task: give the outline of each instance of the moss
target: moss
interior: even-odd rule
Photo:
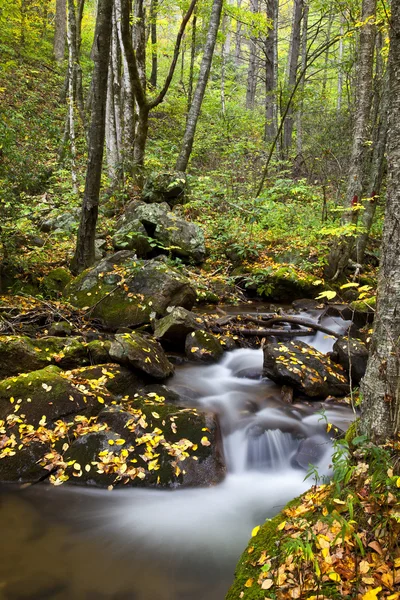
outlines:
[[[43,289],[46,294],[52,297],[56,297],[60,296],[64,289],[70,282],[72,278],[71,273],[66,269],[61,267],[51,271],[44,277],[43,282]]]
[[[359,423],[360,421],[358,417],[351,425],[350,425],[345,434],[345,439],[347,443],[351,446],[354,439],[356,437],[359,435]]]
[[[364,313],[369,313],[373,312],[376,308],[376,296],[371,297],[365,300],[357,300],[353,301],[350,305],[353,310]]]

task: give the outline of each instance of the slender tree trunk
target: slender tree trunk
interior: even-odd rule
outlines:
[[[225,13],[222,18],[222,27],[221,27],[223,39],[221,46],[221,68],[220,87],[221,111],[224,118],[226,114],[225,84],[226,74],[226,50],[225,39],[227,27],[227,21],[228,17]]]
[[[342,103],[343,76],[343,46],[344,42],[343,37],[344,35],[343,18],[342,16],[341,23],[340,31],[339,50],[339,58],[338,56],[339,62],[338,72],[337,95],[337,116],[339,116],[341,111]]]
[[[366,152],[366,143],[370,138],[370,117],[372,98],[373,59],[374,58],[375,30],[376,0],[363,0],[361,21],[365,24],[361,27],[359,49],[357,95],[357,107],[354,126],[352,151],[349,168],[347,189],[345,203],[345,211],[342,218],[342,226],[352,226],[357,222],[359,205],[361,201]],[[335,280],[342,274],[348,265],[348,261],[352,253],[355,239],[353,235],[344,235],[339,238],[338,243],[334,245],[329,255],[326,273],[327,278]]]
[[[71,162],[71,167],[72,189],[76,195],[78,191],[76,165],[76,144],[75,121],[76,84],[76,66],[77,62],[76,53],[76,32],[75,9],[74,0],[68,0],[68,23],[67,32],[68,54],[68,110],[70,150]]]
[[[176,171],[186,171],[193,145],[197,123],[209,76],[218,30],[221,18],[223,0],[214,0],[212,8],[206,42],[198,79],[191,106],[188,115],[185,132],[176,166]]]
[[[196,44],[197,22],[197,16],[195,11],[194,13],[192,23],[191,53],[190,58],[189,80],[188,83],[187,106],[187,113],[188,115],[192,100],[193,93],[194,71],[194,67],[196,55]]]
[[[132,30],[133,40],[133,46],[135,51],[136,59],[140,82],[144,90],[146,87],[146,40],[145,17],[144,0],[134,0],[134,22]]]
[[[81,219],[78,234],[75,254],[71,264],[71,272],[78,273],[92,265],[95,259],[95,234],[97,221],[105,132],[105,118],[107,85],[110,49],[112,25],[112,16],[113,0],[98,0],[98,6],[95,36],[95,45],[96,49],[94,59],[93,86],[93,98],[91,119],[89,135],[89,146],[85,188],[83,200]]]
[[[271,27],[268,31],[264,44],[265,62],[265,89],[266,93],[265,106],[265,140],[268,141],[274,138],[276,131],[276,97],[275,44],[274,35],[276,24],[276,10],[275,5],[278,0],[267,0],[267,16],[270,21]]]
[[[152,67],[149,82],[153,88],[157,87],[158,62],[157,39],[157,24],[158,4],[158,0],[151,0],[150,13],[150,17],[151,21],[150,25],[151,31],[151,49]]]
[[[57,63],[61,63],[64,59],[65,53],[66,38],[67,28],[67,23],[66,0],[56,0],[55,27],[53,50],[54,56]]]
[[[322,98],[325,98],[328,79],[329,61],[329,56],[331,48],[328,46],[325,54],[324,61],[323,77],[321,94]],[[328,20],[327,39],[328,43],[330,40],[333,20],[333,16],[331,13]]]
[[[122,174],[121,163],[121,156],[122,136],[121,127],[120,82],[121,77],[120,68],[120,58],[115,10],[113,10],[112,21],[112,30],[110,62],[108,74],[107,95],[106,118],[106,139],[107,161],[109,176],[113,181],[117,181]]]
[[[301,41],[301,71],[303,74],[299,85],[300,99],[299,106],[296,114],[297,130],[296,138],[297,152],[298,156],[302,153],[303,145],[303,122],[302,122],[304,102],[305,78],[307,62],[307,50],[308,28],[308,19],[309,7],[306,3],[303,10],[302,40]],[[330,34],[328,40],[329,43]]]
[[[289,96],[295,86],[300,52],[301,32],[301,23],[303,12],[303,0],[294,0],[292,26],[290,47],[289,51],[288,68],[287,87]],[[284,150],[287,152],[290,148],[292,143],[293,125],[293,111],[292,106],[288,110],[284,125],[283,140]]]
[[[399,344],[400,334],[400,212],[400,0],[392,0],[391,11],[390,52],[389,56],[390,70],[390,105],[388,151],[388,167],[389,177],[382,249],[382,257],[378,285],[377,308],[374,325],[374,330],[366,373],[361,383],[362,400],[361,429],[374,441],[384,441],[389,438],[394,438],[400,431],[400,348]]]
[[[249,45],[250,53],[247,82],[246,101],[246,109],[253,109],[255,104],[257,81],[258,60],[257,49],[257,40],[254,35],[251,36]],[[253,14],[257,14],[259,11],[259,4],[258,0],[250,0],[250,9]]]
[[[241,58],[241,35],[242,25],[240,21],[238,19],[236,29],[235,51],[235,64],[237,68],[240,66]],[[237,0],[237,8],[239,9],[241,8],[242,0]]]

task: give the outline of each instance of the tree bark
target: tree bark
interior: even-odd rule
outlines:
[[[93,97],[89,139],[88,162],[80,225],[78,233],[76,249],[71,265],[72,273],[78,273],[91,266],[95,259],[95,235],[97,220],[105,134],[105,119],[107,84],[111,41],[113,0],[98,0],[98,6],[95,36],[95,48],[93,80]]]
[[[247,83],[246,100],[246,109],[253,109],[255,104],[255,100],[257,84],[258,57],[257,54],[257,40],[253,35],[250,39],[250,45],[249,43],[250,53],[248,71]],[[250,8],[252,13],[255,14],[259,12],[259,5],[258,0],[250,0]]]
[[[275,68],[276,64],[275,53],[275,40],[274,40],[276,24],[276,8],[277,0],[267,0],[267,17],[270,21],[271,28],[269,30],[264,43],[265,65],[265,90],[266,94],[265,103],[265,140],[270,141],[275,136],[276,130],[276,88],[277,74]]]
[[[287,85],[288,93],[290,94],[296,83],[297,72],[300,52],[301,34],[301,23],[303,12],[303,0],[294,0],[292,27],[289,53]],[[285,119],[283,135],[283,149],[287,152],[290,148],[292,143],[293,125],[293,108],[290,106]]]
[[[197,16],[195,11],[194,13],[192,23],[191,51],[190,58],[189,79],[188,83],[187,104],[187,112],[188,114],[192,101],[193,91],[194,71],[194,67],[196,55],[196,44],[197,22]]]
[[[366,373],[361,383],[362,400],[361,429],[374,441],[384,441],[389,438],[394,438],[400,431],[400,262],[400,121],[400,0],[392,0],[391,7],[390,49],[389,56],[389,96],[391,100],[389,116],[388,169],[389,175],[384,229],[382,247],[382,257],[378,285],[377,308],[369,358]]]
[[[355,115],[352,150],[349,168],[347,189],[345,201],[345,211],[340,221],[344,227],[356,224],[359,212],[358,208],[361,201],[367,144],[370,134],[370,117],[372,98],[373,62],[374,55],[375,33],[376,0],[363,0],[361,19],[363,23],[360,34],[358,69],[357,96],[357,109]],[[328,279],[334,280],[341,276],[348,265],[348,261],[352,253],[355,239],[348,230],[347,235],[342,235],[332,249],[328,259],[328,265],[325,274]]]
[[[150,22],[151,36],[151,49],[152,67],[149,82],[154,89],[157,87],[158,63],[157,38],[157,24],[158,4],[158,0],[151,0],[150,12],[150,16],[151,24]]]
[[[299,85],[300,97],[299,106],[296,115],[297,130],[296,135],[297,156],[301,155],[303,148],[303,121],[302,121],[304,102],[305,79],[307,64],[307,51],[308,29],[308,19],[309,7],[306,3],[303,10],[302,40],[301,38],[301,69],[302,77]],[[330,38],[330,32],[328,35],[328,43]],[[328,48],[326,56],[328,55],[329,50]]]
[[[193,145],[197,123],[209,76],[218,30],[221,18],[223,0],[214,0],[211,13],[206,42],[198,79],[191,106],[188,115],[185,132],[181,147],[180,153],[176,163],[176,171],[186,171]]]
[[[235,33],[236,37],[235,44],[235,64],[237,68],[240,66],[241,58],[241,35],[242,25],[240,21],[241,20],[237,20],[236,32]],[[237,0],[237,8],[239,9],[241,8],[242,0]]]
[[[57,63],[61,63],[64,59],[65,54],[66,36],[67,31],[66,0],[56,0],[55,27],[53,50],[54,56]]]

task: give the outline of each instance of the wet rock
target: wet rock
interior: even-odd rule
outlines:
[[[40,422],[44,426],[55,422],[60,419],[69,418],[77,414],[91,416],[95,415],[100,411],[101,407],[96,394],[89,388],[82,387],[74,385],[60,369],[54,366],[50,366],[43,369],[37,370],[30,373],[24,373],[16,377],[7,378],[0,382],[0,419],[11,423],[16,420],[38,428]],[[105,398],[111,400],[110,394],[105,394]]]
[[[235,376],[239,378],[243,378],[255,380],[260,380],[262,377],[262,369],[250,368],[245,368],[247,369],[242,369],[239,371],[235,373]]]
[[[204,235],[200,227],[179,217],[178,215],[170,211],[168,204],[164,203],[160,204],[148,204],[143,203],[136,206],[131,214],[131,218],[138,221],[143,225],[149,236],[158,241],[160,248],[169,250],[172,254],[190,262],[200,263],[204,260],[206,251],[205,246]]]
[[[295,455],[294,455],[292,463],[297,466],[307,470],[309,469],[310,465],[317,465],[330,447],[330,439],[326,436],[319,435],[317,434],[301,441],[298,449]]]
[[[40,461],[45,454],[50,451],[50,444],[43,443],[39,441],[32,441],[26,446],[19,450],[15,447],[20,444],[20,438],[14,437],[15,446],[11,444],[5,445],[5,435],[2,441],[0,435],[0,481],[3,483],[35,483],[47,477],[49,473],[44,467],[40,465]]]
[[[301,299],[293,300],[292,305],[295,310],[303,310],[307,311],[312,310],[323,307],[320,302],[314,299],[307,298],[303,298]]]
[[[195,330],[186,337],[185,350],[186,355],[189,359],[200,362],[216,362],[223,356],[223,349],[219,341],[214,335],[202,330]]]
[[[325,310],[325,314],[329,316],[337,316],[345,320],[352,321],[356,327],[361,328],[367,324],[372,322],[374,317],[374,306],[369,306],[362,301],[360,302],[353,302],[350,304],[329,304]]]
[[[293,402],[293,398],[294,392],[292,387],[285,385],[283,385],[281,389],[281,397],[282,401],[288,404],[292,404]]]
[[[182,399],[180,395],[175,391],[164,385],[158,384],[151,384],[145,386],[143,390],[143,395],[153,399],[156,398],[158,402],[159,400],[168,404],[182,405]]]
[[[226,351],[236,350],[239,346],[239,344],[231,337],[227,336],[223,336],[219,338],[219,340],[221,344]]]
[[[1,336],[0,341],[0,378],[20,373],[34,371],[45,367],[52,363],[66,369],[74,368],[79,366],[109,362],[108,348],[111,342],[95,340],[88,343],[77,337],[65,338],[48,336],[44,338],[32,339],[26,336]]]
[[[105,256],[106,252],[107,242],[105,239],[99,238],[95,240],[95,262],[99,261]]]
[[[349,383],[344,368],[332,362],[330,358],[303,342],[291,342],[268,342],[264,348],[264,375],[276,382],[288,385],[310,397],[345,396],[349,389]]]
[[[154,329],[154,337],[168,346],[174,346],[175,348],[184,350],[186,337],[191,332],[201,328],[203,324],[203,320],[198,317],[193,313],[181,307],[175,307],[169,314],[156,322]]]
[[[73,326],[69,323],[65,321],[60,321],[58,322],[54,322],[50,327],[48,331],[50,337],[66,337],[74,335],[74,330]]]
[[[368,350],[366,345],[361,341],[344,335],[335,342],[331,356],[332,360],[342,365],[351,376],[352,382],[356,384],[360,382],[365,373],[368,359]]]
[[[171,375],[174,370],[173,366],[168,360],[160,344],[155,340],[151,338],[145,337],[137,333],[130,334],[117,334],[110,348],[110,357],[118,363],[123,364],[157,379],[164,379]]]
[[[117,250],[133,250],[140,257],[145,257],[153,250],[145,228],[139,220],[132,219],[126,222],[117,230],[112,239],[113,247]]]
[[[154,173],[147,178],[145,182],[142,194],[143,200],[148,203],[155,203],[166,202],[172,206],[185,203],[185,195],[187,183],[186,180],[186,174],[182,172],[165,172],[163,173]]]
[[[115,485],[171,488],[210,485],[217,484],[223,479],[225,472],[219,427],[214,416],[204,413],[199,413],[194,409],[181,408],[157,402],[151,402],[147,397],[138,398],[128,406],[106,407],[98,417],[97,426],[106,428],[99,431],[91,431],[78,436],[64,455],[64,461],[69,463],[62,472],[68,483],[106,487]]]
[[[195,301],[196,295],[188,279],[161,261],[156,260],[146,261],[137,260],[134,254],[128,251],[121,251],[103,260],[95,267],[84,272],[68,285],[64,294],[71,304],[80,308],[87,307],[93,307],[91,316],[101,321],[105,327],[115,330],[121,327],[129,327],[133,328],[151,321],[151,315],[164,316],[168,307],[182,306],[190,311]]]
[[[139,376],[130,369],[117,364],[109,364],[95,365],[72,370],[66,373],[68,377],[71,377],[75,383],[79,383],[85,385],[89,382],[89,387],[94,386],[103,386],[111,394],[117,398],[121,398],[127,396],[132,397],[143,389],[146,383],[143,378]]]

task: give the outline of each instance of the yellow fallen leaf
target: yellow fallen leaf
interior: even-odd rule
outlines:
[[[190,351],[192,352],[190,353],[194,353],[199,350],[199,347],[192,347]]]
[[[73,467],[75,470],[80,471],[81,469],[81,465],[79,463],[75,463]]]
[[[279,531],[283,530],[286,524],[286,521],[284,521],[278,525],[277,530]]]
[[[201,440],[201,444],[204,446],[210,446],[211,444],[206,436],[203,436]]]
[[[246,581],[245,586],[245,587],[249,588],[253,585],[254,579],[252,578],[250,578]]]
[[[98,396],[97,397],[97,401],[102,404],[104,404],[104,399],[102,397]]]
[[[115,444],[120,445],[126,444],[124,443],[127,441],[121,438],[116,440],[115,439]]]
[[[399,489],[400,487],[400,477],[398,477],[396,483],[396,485]]]
[[[341,578],[339,574],[333,571],[329,573],[328,572],[328,576],[331,580],[336,581],[341,581]]]
[[[382,588],[380,585],[379,587],[372,589],[367,592],[362,596],[362,600],[377,600],[378,595]]]
[[[251,533],[252,537],[255,537],[258,533],[259,529],[260,531],[260,527],[259,525],[255,527],[254,527]]]

